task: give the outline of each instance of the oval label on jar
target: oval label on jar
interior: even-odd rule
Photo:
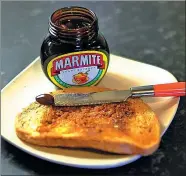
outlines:
[[[82,52],[77,52],[61,55],[56,57],[51,60],[50,61],[47,66],[47,71],[49,79],[57,86],[61,88],[66,88],[74,86],[91,86],[95,85],[102,79],[106,72],[108,67],[108,57],[105,53],[97,51],[80,51]]]

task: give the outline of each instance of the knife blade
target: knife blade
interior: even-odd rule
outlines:
[[[36,97],[36,101],[40,103],[41,104],[45,105],[64,106],[76,106],[89,105],[104,104],[116,102],[120,102],[124,101],[131,95],[131,91],[129,90],[118,90],[116,91],[106,91],[102,92],[84,93],[69,93],[67,94],[65,93],[53,95],[47,94],[42,94]]]

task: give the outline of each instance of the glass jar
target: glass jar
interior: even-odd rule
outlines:
[[[74,86],[93,86],[99,83],[104,76],[107,70],[109,63],[109,48],[106,40],[103,35],[99,31],[98,20],[95,14],[91,10],[81,7],[66,7],[60,9],[56,11],[50,16],[49,23],[49,31],[47,35],[42,44],[40,54],[42,68],[45,74],[50,81],[55,85],[60,88],[66,88]]]

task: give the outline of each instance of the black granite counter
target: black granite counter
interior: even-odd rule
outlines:
[[[155,65],[163,68],[174,74],[176,78],[180,81],[186,80],[185,75],[185,6],[184,2],[95,2],[91,3],[85,2],[58,2],[53,1],[49,2],[3,2],[1,7],[2,13],[1,55],[2,59],[1,76],[1,89],[15,76],[38,56],[41,43],[47,31],[48,25],[48,17],[54,10],[64,6],[76,5],[83,6],[90,8],[96,13],[99,19],[99,25],[108,42],[111,53],[122,56],[131,58],[135,60]],[[1,169],[2,175],[66,175],[67,173],[71,175],[93,175],[97,174],[104,175],[147,175],[168,176],[177,175],[181,176],[186,174],[186,98],[181,98],[178,110],[170,127],[163,137],[160,148],[151,156],[142,158],[133,163],[119,168],[103,170],[91,170],[73,168],[65,166],[58,165],[41,160],[25,153],[14,147],[2,139],[1,144]]]

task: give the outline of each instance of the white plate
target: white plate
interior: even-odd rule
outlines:
[[[54,87],[43,74],[40,65],[39,57],[18,75],[2,90],[1,109],[1,133],[4,138],[13,145],[30,154],[39,158],[52,162],[65,165],[82,168],[99,168],[99,169],[116,167],[128,164],[140,158],[140,155],[120,155],[99,153],[95,153],[90,151],[78,150],[73,150],[54,148],[39,147],[27,144],[23,142],[16,136],[14,128],[14,120],[17,113],[23,108],[33,101],[34,101],[35,96],[41,93],[54,90]],[[112,88],[122,89],[126,89],[132,86],[138,86],[162,83],[177,82],[176,78],[172,74],[165,70],[154,66],[134,61],[113,55],[111,55],[110,65],[106,75],[99,85]],[[174,98],[171,97],[167,98],[143,98],[150,105],[157,115],[160,121],[162,129],[162,135],[164,134],[173,119],[179,103],[179,98]]]

